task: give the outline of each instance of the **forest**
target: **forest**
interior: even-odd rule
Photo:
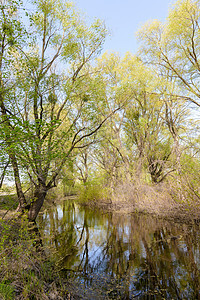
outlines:
[[[6,185],[4,178],[15,183],[20,210],[28,209],[29,220],[35,221],[49,190],[59,185],[71,187],[83,185],[90,189],[88,196],[100,185],[105,191],[105,195],[96,195],[97,198],[105,197],[109,198],[116,193],[116,187],[129,183],[129,188],[139,185],[153,186],[163,183],[163,189],[170,187],[172,195],[181,201],[198,202],[200,198],[199,183],[199,106],[200,90],[198,77],[200,70],[199,55],[200,48],[199,41],[200,1],[177,1],[171,10],[165,24],[156,21],[148,22],[137,33],[142,46],[136,55],[128,53],[122,58],[116,53],[105,53],[100,56],[107,33],[105,25],[99,20],[89,25],[82,19],[72,3],[59,1],[36,1],[28,11],[20,1],[6,1],[1,3],[1,17],[0,72],[1,92],[0,103],[1,115],[0,132],[1,188]],[[27,199],[24,191],[30,188],[33,196]]]
[[[200,109],[200,83],[198,78],[200,74],[200,0],[179,0],[172,6],[164,23],[155,20],[147,22],[137,32],[140,48],[136,54],[128,53],[122,58],[117,52],[103,53],[103,44],[110,33],[103,21],[97,19],[91,24],[81,14],[72,2],[59,0],[36,0],[25,5],[21,0],[2,0],[0,4],[0,195],[16,194],[14,206],[19,213],[27,216],[28,223],[35,222],[45,203],[53,199],[75,195],[88,205],[108,205],[124,208],[129,211],[141,211],[162,216],[171,215],[178,218],[189,214],[191,218],[199,219],[200,189],[200,149],[199,145]]]
[[[30,222],[35,220],[49,191],[58,186],[71,187],[83,185],[90,190],[86,198],[96,190],[95,186],[101,186],[106,195],[96,195],[97,198],[109,198],[118,193],[117,189],[128,183],[130,192],[139,186],[155,186],[162,183],[162,189],[180,201],[199,202],[200,197],[199,184],[199,103],[200,91],[198,76],[200,71],[199,54],[199,37],[200,6],[199,1],[179,1],[172,7],[165,24],[155,21],[149,22],[142,27],[137,34],[142,46],[136,55],[128,53],[122,58],[116,53],[106,53],[100,55],[106,37],[108,33],[104,24],[99,19],[89,25],[82,18],[71,2],[37,1],[27,10],[20,1],[6,1],[1,3],[1,16],[0,73],[1,91],[0,104],[1,114],[0,133],[1,151],[0,155],[1,165],[1,189],[9,180],[15,183],[20,210],[27,209]],[[32,192],[31,197],[26,197],[25,192],[29,188]]]

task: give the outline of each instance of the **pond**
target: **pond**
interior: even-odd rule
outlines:
[[[66,200],[58,205],[45,210],[38,220],[41,233],[44,241],[54,255],[62,275],[68,282],[68,290],[82,299],[195,299],[200,299],[200,235],[199,224],[188,225],[165,221],[145,215],[112,213],[98,210],[79,205],[76,201]]]

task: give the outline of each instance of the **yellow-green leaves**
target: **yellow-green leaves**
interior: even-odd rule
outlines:
[[[138,33],[138,37],[142,42],[141,53],[144,60],[152,64],[155,71],[160,75],[160,74],[168,80],[177,84],[182,88],[182,95],[186,95],[189,94],[193,103],[199,106],[200,104],[197,98],[200,98],[200,87],[198,78],[200,71],[200,43],[199,39],[200,31],[200,2],[191,0],[180,0],[175,3],[169,12],[168,18],[164,24],[154,21],[145,25]]]

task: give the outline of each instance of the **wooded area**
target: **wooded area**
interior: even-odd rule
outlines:
[[[130,182],[133,187],[140,182],[148,186],[165,185],[176,200],[198,203],[200,199],[199,180],[200,182],[199,128],[200,86],[199,82],[200,66],[199,58],[200,54],[200,1],[185,0],[177,2],[171,9],[165,23],[154,21],[148,22],[138,31],[138,38],[141,42],[141,47],[137,54],[127,53],[124,58],[115,53],[105,53],[100,56],[107,33],[105,25],[98,19],[89,26],[71,2],[49,0],[35,1],[26,10],[21,1],[1,1],[0,18],[0,142],[1,187],[6,186],[9,180],[14,181],[19,203],[19,211],[28,210],[29,221],[34,221],[42,207],[48,191],[57,186],[72,187],[83,186],[89,189],[98,184],[105,192],[105,197],[112,198],[119,186],[123,187],[124,183]],[[24,193],[28,189],[32,190],[31,198],[29,193]]]

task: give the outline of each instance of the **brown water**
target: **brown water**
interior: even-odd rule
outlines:
[[[68,280],[68,290],[83,299],[200,299],[200,229],[198,224],[190,225],[164,221],[144,215],[132,214],[125,215],[113,213],[103,213],[97,210],[92,210],[87,207],[80,206],[75,202],[67,200],[62,203],[44,212],[39,219],[39,225],[44,240],[53,250],[56,262],[61,270],[62,277]]]

